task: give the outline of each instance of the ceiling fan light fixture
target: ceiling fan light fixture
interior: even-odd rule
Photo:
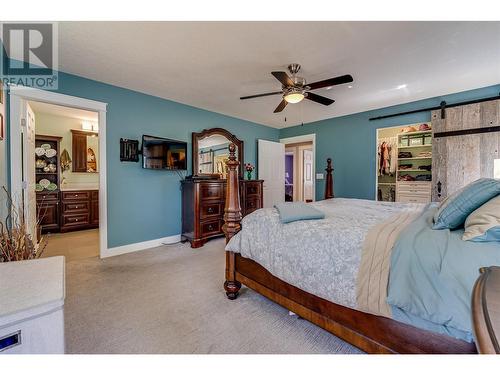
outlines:
[[[291,104],[295,104],[301,102],[305,97],[305,95],[301,92],[292,92],[285,94],[283,98],[286,101]]]

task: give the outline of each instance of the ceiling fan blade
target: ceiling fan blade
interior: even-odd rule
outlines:
[[[283,109],[287,106],[288,102],[283,99],[282,99],[281,103],[278,105],[274,111],[274,113],[278,113],[282,111],[283,111]]]
[[[287,87],[289,86],[293,86],[294,84],[290,77],[288,76],[286,72],[275,71],[275,72],[270,73],[283,84],[282,85]]]
[[[330,105],[335,102],[335,100],[322,96],[309,92],[308,92],[306,97],[305,98],[318,103],[325,105]]]
[[[281,91],[275,91],[277,92],[272,92],[260,94],[253,95],[240,97],[241,100],[256,98],[261,97],[275,95],[284,93]]]
[[[350,75],[342,75],[344,76],[340,76],[333,78],[312,83],[308,83],[307,86],[309,86],[311,90],[342,84],[353,82],[353,77]]]

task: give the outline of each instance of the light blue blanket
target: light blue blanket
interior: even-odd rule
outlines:
[[[461,240],[463,229],[451,231],[447,229],[439,230],[432,230],[432,218],[437,209],[436,204],[431,204],[418,219],[417,219],[402,232],[393,248],[387,301],[392,306],[395,319],[413,324],[422,328],[449,334],[468,341],[472,341],[471,312],[471,298],[473,286],[478,276],[480,267],[495,265],[500,265],[500,242],[476,243]]]
[[[315,208],[311,204],[307,204],[303,202],[286,202],[275,205],[275,207],[279,213],[280,220],[283,224],[290,223],[295,221],[304,220],[309,220],[324,219],[326,215],[321,211]]]

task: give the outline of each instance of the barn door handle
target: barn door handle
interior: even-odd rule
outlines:
[[[438,197],[441,197],[442,185],[442,184],[439,180],[437,183],[437,187]]]

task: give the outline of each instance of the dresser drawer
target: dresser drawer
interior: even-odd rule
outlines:
[[[200,184],[199,188],[200,198],[202,201],[213,200],[219,200],[223,199],[223,185],[218,183],[203,183],[205,184]]]
[[[245,215],[247,215],[252,212],[262,207],[260,196],[257,196],[253,197],[248,197],[246,203]]]
[[[205,237],[207,236],[216,235],[222,233],[222,220],[216,219],[217,220],[213,220],[205,221],[201,222],[200,227],[201,233],[201,237]]]
[[[90,209],[89,202],[87,201],[73,201],[67,202],[63,202],[63,214],[76,213],[89,213]]]
[[[65,214],[62,215],[62,226],[67,227],[71,226],[75,226],[88,225],[89,223],[89,213],[85,214],[81,213],[83,214],[73,214],[69,215]]]
[[[203,219],[215,216],[219,216],[223,214],[223,204],[216,202],[211,203],[209,202],[205,202],[200,205],[200,218]]]
[[[259,183],[250,182],[245,184],[246,194],[246,196],[250,196],[254,195],[259,196],[261,195],[261,184]]]
[[[59,198],[59,194],[58,192],[44,193],[37,193],[36,196],[37,201],[40,202],[57,201]]]
[[[416,193],[425,194],[430,194],[431,192],[431,183],[425,182],[400,182],[397,186],[398,192],[403,193],[407,193],[412,194]]]
[[[430,203],[431,199],[430,195],[419,195],[415,194],[409,195],[403,194],[399,194],[398,197],[398,202],[407,203]]]
[[[62,192],[62,200],[89,200],[91,191],[64,191],[66,192]]]

